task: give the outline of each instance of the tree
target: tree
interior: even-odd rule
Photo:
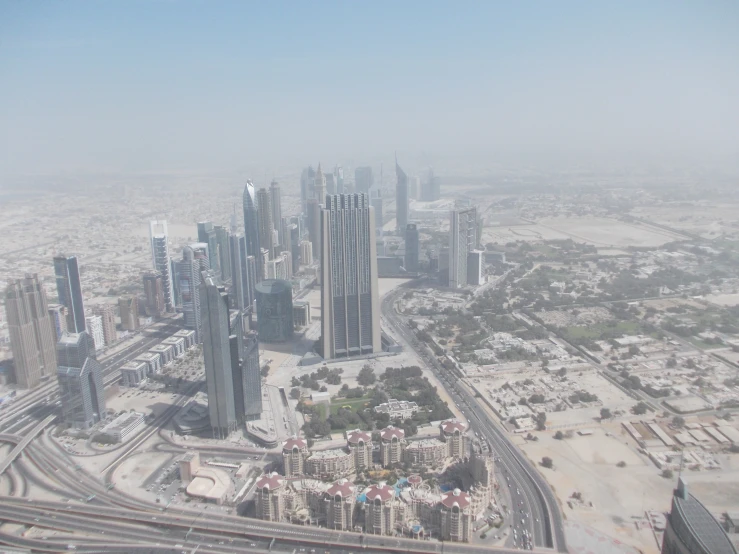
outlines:
[[[600,411],[600,416],[602,420],[609,419],[613,417],[611,412],[610,409],[606,408],[602,408]]]
[[[297,388],[292,388],[290,392],[290,396],[292,399],[299,400],[301,396],[301,391]]]
[[[669,368],[675,368],[677,364],[676,360],[673,358],[669,358],[666,363],[666,367]]]
[[[648,405],[644,402],[639,402],[639,403],[635,405],[631,408],[631,412],[636,415],[642,415],[648,412]]]
[[[554,436],[554,439],[559,440],[563,440],[564,438],[564,434],[561,432],[563,431],[557,431]]]
[[[626,467],[627,463],[623,461],[619,461],[617,464],[617,467],[621,468]]]
[[[675,416],[674,418],[673,416],[671,423],[673,427],[678,428],[682,428],[685,424],[685,419],[680,416]]]
[[[535,417],[536,424],[537,428],[537,430],[542,431],[546,429],[546,413],[544,412],[539,412]]]
[[[558,370],[557,375],[562,378],[566,376],[567,372],[567,368],[563,367]]]
[[[553,466],[553,460],[549,457],[544,457],[542,458],[541,465],[545,468],[551,469]]]
[[[664,469],[661,474],[662,477],[666,479],[670,479],[673,478],[673,471],[669,469]]]
[[[360,371],[358,375],[357,380],[358,384],[364,386],[369,386],[375,383],[376,377],[370,365],[364,365]]]

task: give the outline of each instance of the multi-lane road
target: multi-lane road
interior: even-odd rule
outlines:
[[[497,457],[497,463],[505,480],[500,484],[509,490],[512,536],[509,541],[516,546],[527,546],[526,536],[532,537],[535,546],[554,548],[561,552],[567,552],[562,515],[556,498],[552,490],[536,469],[498,426],[464,383],[460,382],[455,375],[443,368],[429,347],[418,341],[411,329],[395,309],[395,303],[404,290],[400,289],[387,294],[382,302],[382,311],[385,321],[392,329],[399,341],[415,351],[443,384],[447,391],[468,420],[473,431],[486,440]]]

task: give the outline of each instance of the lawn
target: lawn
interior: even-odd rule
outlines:
[[[349,399],[341,397],[333,397],[331,402],[330,409],[331,415],[335,415],[341,407],[346,406],[351,407],[351,410],[355,412],[359,411],[366,406],[364,405],[369,403],[371,399],[370,394],[363,397]]]
[[[626,321],[620,321],[613,325],[608,325],[608,323],[601,323],[588,326],[577,326],[567,327],[564,333],[567,339],[583,339],[600,340],[604,337],[615,338],[626,335],[631,335],[640,334],[641,330],[641,326],[638,322]]]

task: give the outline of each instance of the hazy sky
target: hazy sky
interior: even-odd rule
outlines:
[[[235,169],[253,163],[354,160],[393,152],[474,153],[498,158],[512,152],[615,152],[648,155],[663,153],[739,155],[739,1],[544,1],[476,2],[384,1],[349,2],[84,1],[0,2],[0,173]]]

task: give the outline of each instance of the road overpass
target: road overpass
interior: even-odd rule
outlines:
[[[53,422],[56,417],[55,415],[50,415],[34,426],[29,433],[25,435],[21,441],[16,445],[10,453],[0,464],[0,474],[4,473],[5,471],[16,458],[43,429]]]

